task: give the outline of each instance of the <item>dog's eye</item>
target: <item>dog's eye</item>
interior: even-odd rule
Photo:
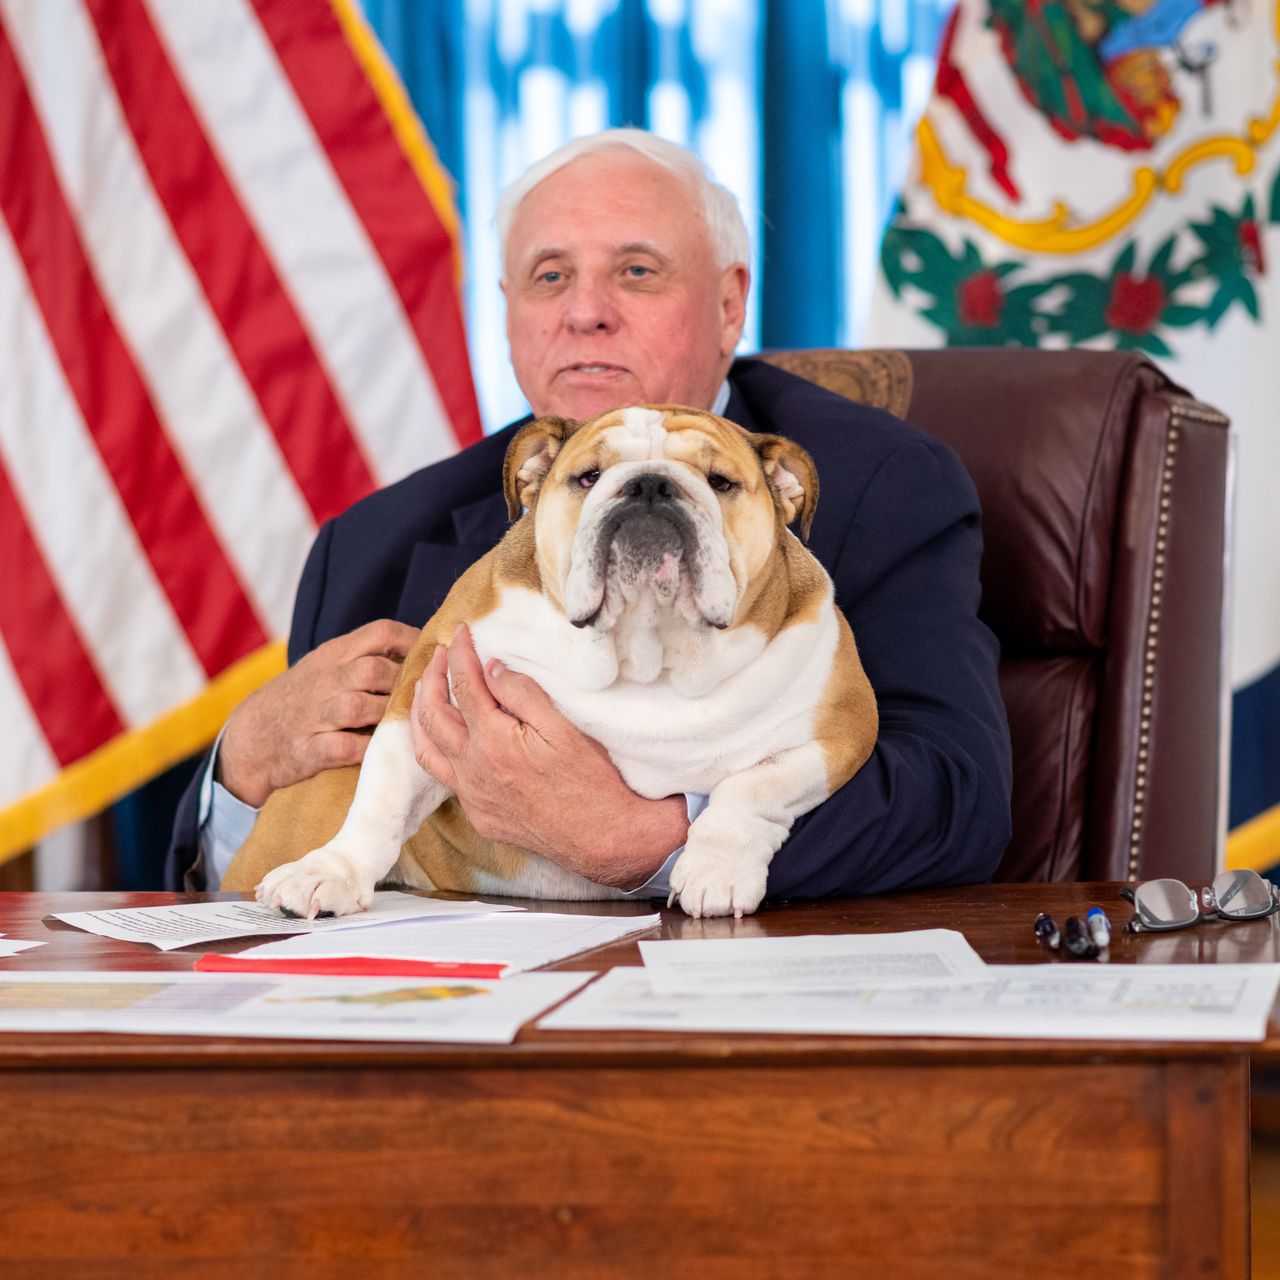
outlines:
[[[575,477],[577,483],[584,489],[592,487],[598,479],[600,473],[598,469],[593,469],[582,473]]]
[[[711,488],[718,492],[727,492],[736,487],[736,483],[727,477],[717,473],[711,473],[708,477],[708,483]]]

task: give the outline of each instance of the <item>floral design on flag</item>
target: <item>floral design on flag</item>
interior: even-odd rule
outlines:
[[[891,294],[953,344],[1073,345],[1092,340],[1168,356],[1178,331],[1195,326],[1210,332],[1232,311],[1262,320],[1258,284],[1268,270],[1267,230],[1280,222],[1280,159],[1274,146],[1280,119],[1276,50],[1280,42],[1280,6],[1274,11],[1270,47],[1259,47],[1255,17],[1228,0],[960,0],[944,36],[933,98],[917,132],[917,168],[885,234],[880,267]]]

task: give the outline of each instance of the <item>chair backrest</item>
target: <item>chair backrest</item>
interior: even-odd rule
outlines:
[[[1000,681],[1009,716],[1014,758],[1013,836],[996,877],[1008,881],[1057,880],[1209,879],[1219,867],[1223,837],[1224,603],[1228,478],[1228,420],[1187,394],[1140,354],[1083,350],[1055,351],[1007,348],[906,351],[807,351],[768,353],[764,358],[852,398],[887,408],[953,446],[975,480],[983,510],[982,616],[1001,642]]]

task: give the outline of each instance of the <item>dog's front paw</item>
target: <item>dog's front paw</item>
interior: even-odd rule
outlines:
[[[293,917],[312,919],[324,915],[349,915],[368,909],[376,883],[361,874],[351,859],[329,844],[296,861],[274,869],[258,885],[255,892],[259,903]]]
[[[669,877],[673,900],[678,895],[681,907],[694,918],[731,915],[739,918],[754,911],[764,897],[768,866],[759,866],[740,860],[687,849],[676,862]]]

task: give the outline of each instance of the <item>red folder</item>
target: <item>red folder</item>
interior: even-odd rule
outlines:
[[[500,978],[507,966],[499,963],[451,963],[377,957],[348,957],[259,959],[213,953],[205,953],[194,964],[195,971],[222,973],[265,973],[326,976],[473,978]]]

